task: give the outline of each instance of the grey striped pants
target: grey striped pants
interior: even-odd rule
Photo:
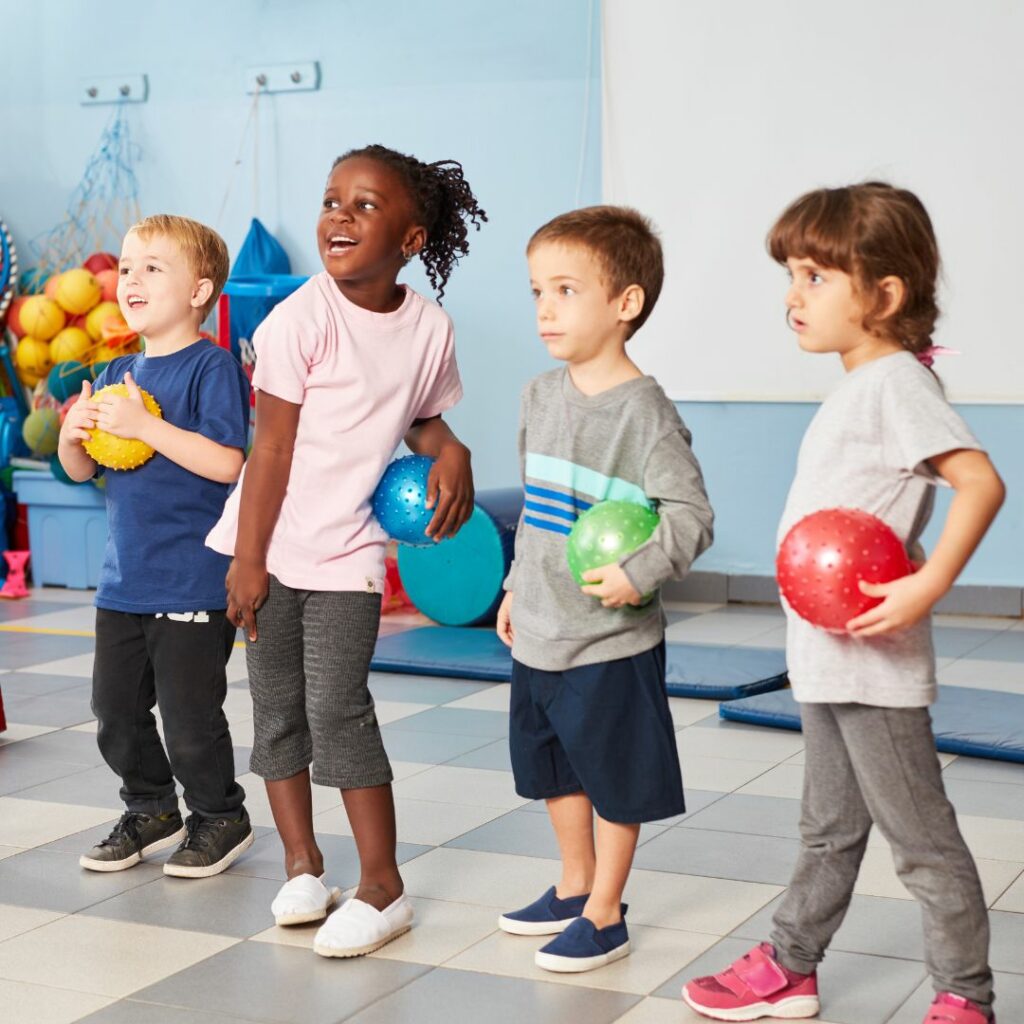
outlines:
[[[249,765],[252,771],[267,780],[280,780],[291,777],[312,764],[312,781],[319,785],[348,789],[389,784],[394,776],[383,745],[367,680],[379,624],[381,597],[374,593],[309,591],[288,588],[271,575],[268,599],[257,614],[258,641],[247,643],[246,653],[250,689],[254,706],[254,744]]]

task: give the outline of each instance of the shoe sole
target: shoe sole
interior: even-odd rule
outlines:
[[[698,1013],[716,1020],[731,1022],[748,1022],[767,1017],[784,1020],[809,1018],[817,1016],[820,1010],[819,998],[812,996],[794,996],[775,1003],[763,1002],[733,1009],[705,1006],[692,999],[684,987],[682,997],[685,1003]]]
[[[318,955],[329,958],[351,958],[366,955],[379,949],[408,932],[412,927],[411,923],[390,934],[382,940],[360,947],[350,947],[342,949],[315,944],[313,948]]]
[[[523,922],[501,915],[498,920],[499,928],[509,934],[528,936],[556,935],[564,931],[575,918],[566,919],[561,921],[533,922]]]
[[[542,969],[556,973],[581,973],[601,967],[623,958],[630,954],[630,946],[628,941],[608,953],[586,958],[577,958],[560,956],[539,951],[535,952],[535,964]]]
[[[184,824],[177,832],[153,843],[145,847],[140,851],[120,861],[100,861],[82,855],[79,860],[80,866],[91,871],[102,872],[113,872],[125,870],[135,865],[148,856],[180,843],[185,838],[186,830]]]
[[[341,890],[333,887],[330,891],[330,897],[324,908],[309,912],[292,914],[275,915],[275,924],[280,927],[285,927],[310,923],[322,920],[326,917],[328,912],[337,902],[341,895]]]
[[[248,835],[219,861],[211,865],[194,867],[174,865],[169,862],[164,865],[164,874],[175,877],[192,878],[202,878],[214,876],[224,871],[253,844],[255,837],[251,830]]]

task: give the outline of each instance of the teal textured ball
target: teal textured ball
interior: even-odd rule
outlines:
[[[604,501],[593,506],[578,518],[567,539],[566,553],[570,570],[577,584],[584,585],[583,574],[591,569],[618,562],[649,539],[659,522],[658,514],[647,507],[626,501]]]
[[[67,361],[55,364],[48,375],[47,388],[52,396],[62,403],[73,395],[78,394],[84,381],[93,379],[91,368],[77,361]]]

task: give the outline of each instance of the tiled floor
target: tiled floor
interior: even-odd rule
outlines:
[[[644,827],[629,890],[632,956],[606,969],[581,976],[546,975],[532,965],[538,941],[497,932],[497,911],[527,903],[557,878],[556,847],[543,808],[515,795],[507,751],[507,686],[448,679],[376,674],[371,682],[395,775],[401,862],[419,916],[414,930],[369,958],[327,961],[310,952],[314,928],[276,929],[268,905],[282,878],[281,849],[259,779],[246,773],[252,714],[241,650],[231,660],[229,710],[238,763],[258,837],[251,851],[220,878],[192,882],[162,876],[159,860],[111,876],[83,872],[76,859],[118,816],[117,784],[97,753],[89,699],[93,614],[88,593],[43,589],[24,602],[0,603],[0,685],[10,726],[0,737],[0,1020],[7,1024],[199,1024],[261,1022],[391,1024],[465,1021],[693,1024],[698,1020],[677,998],[682,980],[721,968],[762,936],[797,855],[803,755],[800,735],[722,723],[713,702],[672,699],[690,813]],[[919,1024],[929,999],[918,910],[896,876],[884,840],[872,837],[850,912],[822,969],[823,1017],[830,1024]],[[946,783],[980,868],[991,915],[1001,1023],[1024,1023],[1024,766],[943,756]],[[943,682],[1024,692],[1024,623],[956,617],[936,630]],[[769,609],[692,605],[672,610],[671,639],[741,646],[782,646],[781,616]],[[357,858],[338,792],[316,789],[314,810],[331,882],[347,888],[356,880]],[[388,618],[387,631],[419,623]]]

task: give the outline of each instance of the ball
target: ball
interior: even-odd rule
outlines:
[[[23,337],[27,332],[22,326],[20,318],[20,310],[32,296],[18,296],[13,298],[8,309],[7,320],[7,324],[17,339]]]
[[[30,335],[25,335],[18,342],[14,357],[19,378],[30,386],[34,386],[40,379],[48,374],[52,364],[49,342]]]
[[[55,299],[66,312],[75,315],[85,313],[99,303],[102,289],[99,281],[88,270],[81,268],[73,268],[59,275],[57,282]]]
[[[103,269],[98,271],[94,274],[101,287],[101,301],[110,302],[116,302],[117,287],[119,275],[117,269]]]
[[[596,504],[579,516],[567,539],[566,552],[569,568],[578,585],[585,585],[582,573],[619,561],[649,539],[660,521],[657,513],[645,506],[630,502],[609,500]]]
[[[80,394],[83,381],[92,380],[91,368],[87,365],[75,360],[56,362],[49,373],[47,380],[47,387],[51,395],[60,403],[64,403]]]
[[[124,321],[120,309],[116,302],[102,301],[88,313],[86,320],[86,329],[90,337],[96,342],[101,341],[103,336],[103,327],[107,320],[115,318],[119,321]]]
[[[883,583],[911,574],[913,567],[902,542],[889,526],[875,516],[857,509],[835,508],[815,512],[798,521],[787,533],[778,551],[776,562],[777,577],[781,593],[795,613],[817,627],[834,632],[846,632],[846,623],[880,603],[882,599],[861,594],[858,582]]]
[[[42,288],[42,294],[53,301],[56,301],[56,294],[59,277],[59,273],[47,278]]]
[[[88,354],[93,345],[92,340],[86,331],[76,327],[65,327],[50,341],[50,352],[51,360],[55,364],[73,360],[82,362],[87,361]]]
[[[98,277],[101,272],[118,268],[118,257],[110,253],[104,252],[97,252],[90,255],[83,263],[83,268]]]
[[[372,496],[372,509],[376,518],[389,537],[403,544],[424,546],[435,543],[424,533],[433,516],[435,510],[426,508],[427,482],[434,459],[426,456],[410,455],[394,461],[388,466]]]
[[[55,301],[44,296],[36,295],[29,297],[21,307],[19,313],[19,321],[25,335],[29,335],[41,341],[48,341],[64,328],[66,320],[65,313]]]
[[[83,442],[83,449],[99,464],[114,470],[128,470],[137,468],[149,460],[155,453],[153,448],[139,440],[119,438],[97,427],[90,431],[90,440]],[[115,394],[128,397],[128,387],[123,383],[115,383],[102,388],[93,395],[94,404],[103,394]],[[162,416],[162,412],[158,403],[147,391],[140,389],[146,409],[153,415]]]
[[[47,457],[56,452],[58,444],[60,427],[58,410],[51,408],[40,408],[30,412],[23,423],[22,434],[24,441],[33,454],[42,457]]]

